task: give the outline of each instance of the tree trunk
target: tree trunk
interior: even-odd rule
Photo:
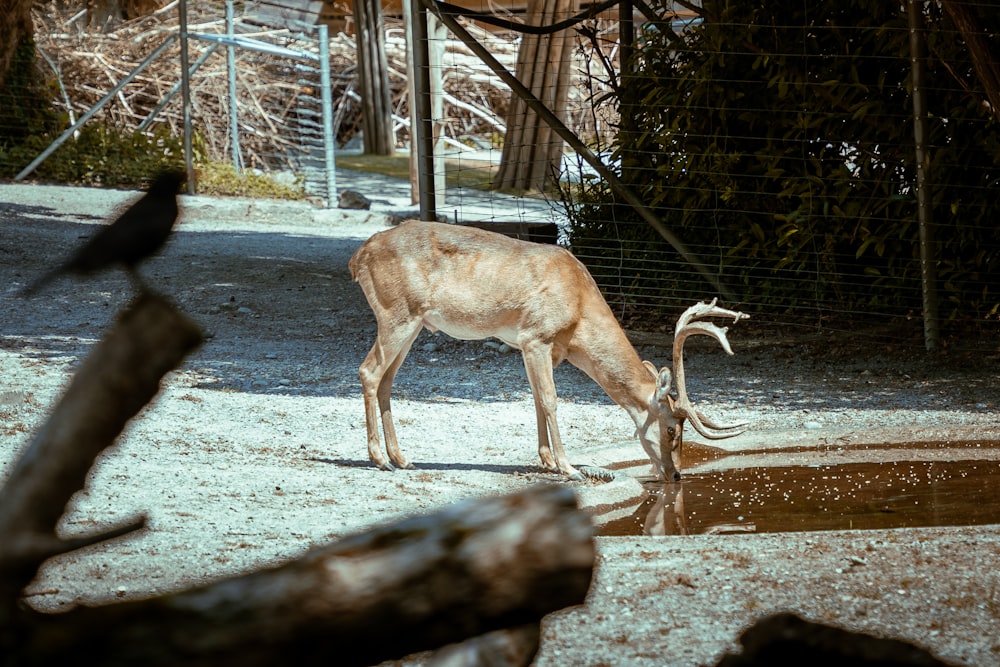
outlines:
[[[494,181],[494,189],[519,191],[548,189],[558,176],[563,152],[563,140],[516,96],[512,97],[506,120],[507,130],[498,173]],[[551,35],[524,35],[519,51],[515,74],[527,88],[561,120],[565,122],[569,86],[571,77],[570,60],[574,32],[562,31]],[[527,22],[533,25],[548,25],[571,16],[579,10],[579,0],[529,0]]]
[[[9,72],[14,64],[16,55],[20,49],[30,49],[30,55],[34,56],[33,42],[34,30],[30,12],[33,4],[31,0],[0,0],[0,35],[4,36],[0,40],[0,91],[4,90]],[[21,59],[30,67],[31,59],[26,56]]]
[[[1000,120],[1000,52],[994,52],[995,39],[989,32],[973,6],[956,0],[942,0],[942,4],[948,15],[959,29],[970,55],[976,76],[983,88],[991,111],[995,119]]]
[[[388,68],[385,52],[385,32],[381,4],[376,0],[351,0],[356,27],[356,44],[359,78],[359,88],[362,101],[362,124],[364,152],[368,154],[389,155],[394,153],[394,134],[392,130],[392,114],[391,91],[388,76]]]

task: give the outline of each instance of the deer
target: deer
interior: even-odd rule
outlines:
[[[716,300],[696,304],[684,311],[675,328],[672,365],[658,370],[651,362],[641,360],[586,267],[567,249],[557,245],[533,243],[478,228],[438,222],[410,220],[372,235],[351,257],[348,268],[367,299],[377,322],[377,338],[359,368],[365,411],[369,460],[382,470],[413,468],[399,447],[391,409],[391,390],[394,378],[416,338],[424,328],[463,340],[496,338],[521,352],[536,412],[539,457],[544,468],[573,480],[585,479],[567,458],[556,417],[557,399],[553,370],[565,360],[591,377],[635,422],[637,436],[658,480],[679,481],[685,421],[706,439],[717,440],[742,434],[747,423],[717,424],[696,409],[687,395],[683,365],[683,344],[691,334],[714,337],[731,356],[726,328],[704,320],[711,317],[731,318],[735,323],[749,315],[719,307]],[[386,456],[380,449],[379,420],[385,437]]]

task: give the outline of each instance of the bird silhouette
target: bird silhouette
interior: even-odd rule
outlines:
[[[60,277],[66,275],[82,276],[96,273],[116,265],[124,266],[135,284],[144,289],[144,285],[135,268],[142,261],[157,252],[167,240],[178,216],[177,193],[186,176],[181,170],[167,170],[155,176],[145,194],[108,225],[102,227],[68,258],[64,263],[40,277],[21,292],[23,296],[30,296]]]

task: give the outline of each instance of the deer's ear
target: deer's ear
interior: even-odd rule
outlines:
[[[670,368],[664,367],[657,375],[657,388],[655,394],[657,402],[666,404],[670,398],[670,392],[672,384],[672,373]]]
[[[654,364],[647,360],[643,360],[642,363],[645,368],[649,371],[654,378],[658,378],[658,372]]]

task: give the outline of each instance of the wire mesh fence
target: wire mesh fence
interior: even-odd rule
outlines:
[[[541,98],[563,78],[573,91],[558,114],[641,202],[640,208],[576,154],[555,163],[562,169],[559,190],[568,210],[566,235],[573,252],[586,263],[621,318],[636,326],[659,326],[655,321],[691,302],[721,294],[788,332],[835,331],[915,344],[996,348],[1000,337],[1000,250],[995,192],[1000,176],[999,115],[977,61],[1000,54],[995,38],[979,51],[954,15],[973,17],[975,33],[997,35],[995,5],[974,0],[892,5],[870,2],[773,3],[766,8],[707,0],[694,7],[619,5],[571,26],[575,44],[561,67],[542,46],[533,50],[544,71],[518,64],[518,72],[542,81],[532,90]],[[518,155],[525,173],[547,136],[538,131],[519,154],[509,150],[514,116],[507,114],[499,176]],[[525,24],[555,23],[562,17],[529,9]],[[669,230],[672,240],[652,227],[642,205]],[[929,340],[928,322],[944,329]],[[563,6],[553,1],[532,4],[555,10]]]
[[[180,58],[181,45],[176,11],[164,11],[125,24],[106,34],[83,25],[84,13],[35,13],[37,60],[55,89],[49,116],[33,118],[35,139],[0,149],[0,169],[15,178],[57,181],[71,178],[77,182],[112,186],[123,160],[142,158],[143,149],[156,145],[156,155],[180,150],[178,139],[184,134]],[[259,21],[249,6],[233,18],[231,30],[227,29],[226,2],[206,2],[193,4],[189,23],[190,103],[195,157],[198,164],[228,164],[270,176],[280,187],[324,199],[331,195],[326,172],[326,146],[336,138],[323,124],[324,63],[317,26],[273,27]],[[333,66],[342,71],[352,66],[349,54],[335,54]],[[327,76],[332,87],[347,88],[344,77]],[[104,143],[103,158],[93,156],[94,142]],[[55,142],[52,127],[70,128]],[[4,137],[17,137],[15,128],[0,128]],[[0,101],[13,107],[24,106],[20,98]],[[17,95],[16,86],[5,86],[6,95]],[[234,110],[235,132],[229,120]]]
[[[431,29],[435,170],[440,170],[438,215],[463,222],[560,221],[562,242],[587,264],[616,312],[630,326],[665,327],[686,304],[718,295],[786,331],[843,331],[918,344],[926,337],[927,293],[935,297],[945,345],[996,348],[1000,339],[1000,239],[995,192],[1000,178],[997,99],[982,64],[998,61],[998,15],[991,0],[949,0],[888,6],[871,0],[738,6],[714,0],[683,6],[667,3],[463,0],[460,8],[440,2],[424,3],[442,22],[450,15],[498,66],[517,76],[580,142],[574,145],[531,116],[506,79],[453,27]],[[208,37],[226,35],[225,2],[191,3],[190,31],[206,37],[189,41],[198,70],[191,79],[196,151],[206,160],[260,170],[331,199],[316,171],[326,154],[316,30],[276,28],[254,20],[254,3],[238,3],[234,34],[271,44],[273,50],[235,50],[237,133],[231,133],[228,51]],[[72,12],[36,16],[38,65],[50,73],[52,103],[65,128],[85,113],[177,27],[175,13],[165,10],[105,35],[84,29]],[[164,55],[117,92],[92,122],[163,145],[182,135],[177,45],[168,45]],[[363,98],[349,19],[346,32],[331,33],[329,54],[333,136],[339,153],[358,139]],[[387,77],[391,91],[393,140],[402,155],[414,146],[409,84],[412,80],[405,8],[385,3]],[[30,142],[0,146],[0,168],[10,175],[45,147]],[[37,171],[42,179],[59,180],[59,151]],[[915,108],[915,89],[924,95],[926,110]],[[97,163],[92,181],[111,171]],[[107,161],[129,160],[107,148]]]

